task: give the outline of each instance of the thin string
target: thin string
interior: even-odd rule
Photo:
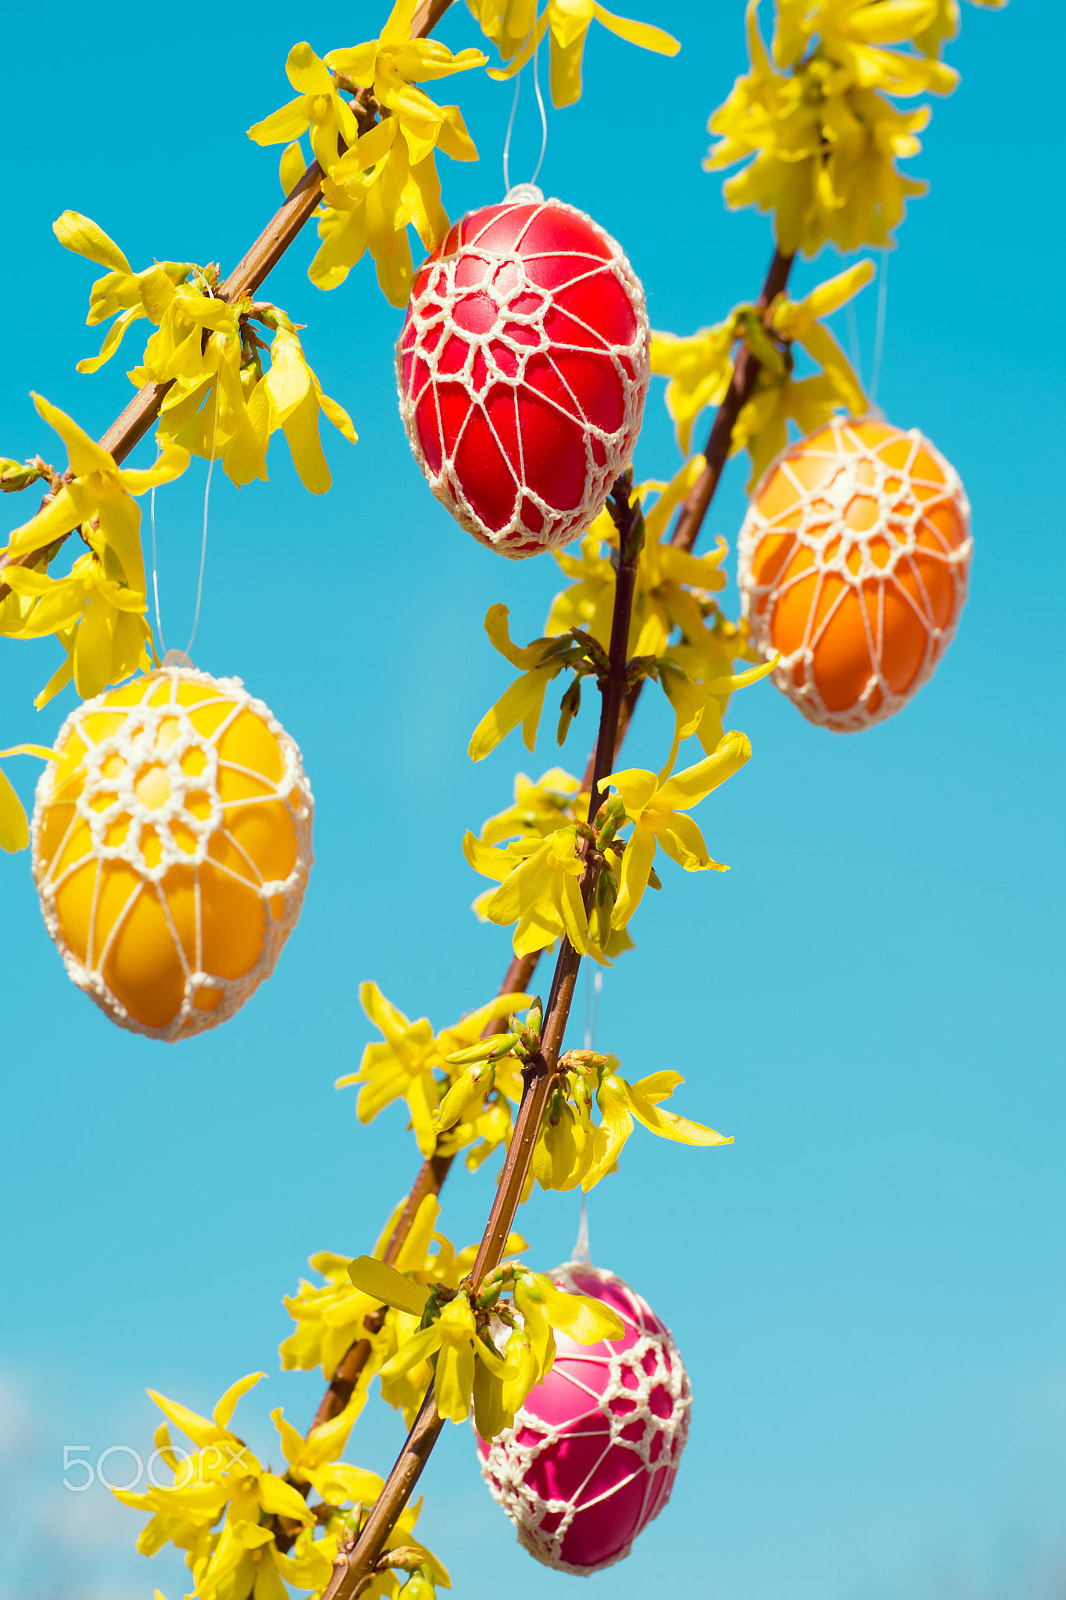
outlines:
[[[150,507],[152,562],[152,576],[157,632],[161,656],[166,655],[166,649],[161,620],[160,607],[157,562],[157,545],[155,503],[156,489],[153,484],[150,495]]]
[[[597,1031],[599,1006],[602,989],[602,971],[596,970],[593,980],[586,967],[585,980],[585,1011],[584,1050],[589,1051],[593,1050]]]
[[[587,1052],[593,1049],[597,1030],[600,999],[602,990],[602,972],[598,968],[592,980],[586,967],[585,980],[585,1014],[584,1047]],[[587,1202],[586,1196],[582,1193],[579,1229],[571,1257],[573,1261],[591,1264]]]
[[[586,1197],[582,1194],[580,1220],[578,1232],[571,1256],[572,1261],[591,1265],[587,1208]]]
[[[849,353],[852,366],[859,381],[860,388],[863,387],[862,380],[862,370],[861,347],[854,300],[849,300],[846,307],[846,321],[848,333]]]
[[[220,407],[220,385],[216,382],[215,409],[211,449],[205,486],[201,552],[193,625],[185,653],[190,657],[197,630],[200,617],[205,567],[208,529],[209,499],[217,439],[218,422]]]
[[[516,76],[514,93],[510,115],[507,127],[503,151],[503,171],[504,193],[508,193],[511,187],[509,175],[509,162],[510,144],[518,105],[521,85],[521,70]]]
[[[540,172],[545,156],[548,133],[546,110],[539,82],[538,67],[539,43],[533,54],[533,76],[535,92],[541,120],[542,130],[542,139],[539,157],[530,182],[535,184]]]
[[[540,84],[538,67],[539,43],[532,55],[534,88],[541,122],[542,139],[538,160],[529,183],[535,184],[545,157],[548,133],[546,109]],[[512,186],[510,182],[510,147],[519,101],[522,73],[523,69],[516,76],[514,94],[506,132],[502,158],[504,187],[505,194],[509,192]]]
[[[878,290],[875,342],[872,364],[870,394],[871,408],[875,405],[879,383],[885,335],[887,305],[889,252],[887,248],[881,251],[881,269]]]
[[[161,655],[176,654],[189,658],[196,635],[201,611],[207,544],[210,490],[215,456],[220,405],[220,392],[216,384],[214,417],[211,448],[205,485],[201,551],[194,616],[191,634],[184,652],[167,652],[161,619],[159,591],[156,514],[155,506],[156,486],[152,487],[150,494],[150,509],[153,591],[158,640]]]

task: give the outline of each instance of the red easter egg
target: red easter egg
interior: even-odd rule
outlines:
[[[514,559],[562,546],[583,533],[603,508],[612,483],[631,461],[649,380],[649,337],[643,290],[618,244],[589,217],[560,201],[540,199],[481,208],[458,222],[416,275],[396,358],[400,407],[412,448],[436,496],[477,540]]]
[[[876,419],[834,418],[825,428],[789,447],[772,463],[757,485],[738,540],[738,580],[753,644],[765,656],[780,655],[773,679],[810,721],[840,732],[861,730],[897,712],[930,676],[952,636],[965,598],[972,546],[969,504],[957,472],[915,428],[907,432]]]
[[[556,1333],[557,1357],[550,1374],[531,1391],[513,1424],[490,1444],[478,1439],[483,1475],[493,1495],[516,1525],[520,1543],[543,1564],[582,1576],[614,1564],[629,1553],[633,1540],[662,1509],[669,1497],[687,1436],[691,1398],[685,1367],[669,1331],[640,1296],[615,1275],[583,1263],[569,1263],[550,1274],[559,1287],[597,1298],[616,1311],[626,1325],[622,1339],[587,1346]]]

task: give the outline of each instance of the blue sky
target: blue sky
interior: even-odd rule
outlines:
[[[1066,1542],[1066,1293],[1063,1282],[1061,1125],[1066,1109],[1055,988],[1061,969],[1061,725],[1056,599],[1062,591],[1062,381],[1055,340],[1039,321],[1064,239],[1052,192],[1061,8],[1036,0],[994,14],[967,7],[951,57],[964,83],[935,113],[914,170],[933,190],[911,208],[892,259],[879,401],[892,422],[922,428],[959,469],[974,508],[974,583],[957,637],[932,681],[901,716],[859,737],[814,730],[766,683],[737,698],[731,720],[753,739],[753,762],[700,812],[709,846],[731,873],[667,879],[639,920],[637,953],[605,979],[597,1039],[635,1076],[666,1066],[685,1073],[682,1109],[737,1137],[730,1148],[691,1152],[638,1135],[589,1206],[593,1254],[644,1293],[676,1332],[696,1393],[691,1439],[671,1506],[596,1591],[623,1600],[678,1581],[721,1600],[1045,1599]],[[444,1024],[494,991],[507,957],[506,935],[475,923],[460,835],[507,802],[513,773],[553,765],[550,737],[532,758],[512,740],[476,769],[465,758],[467,735],[508,677],[480,630],[489,603],[510,604],[517,637],[538,632],[559,574],[549,558],[506,565],[464,536],[424,489],[396,412],[390,353],[401,319],[377,294],[367,262],[328,297],[308,285],[309,244],[295,247],[266,290],[301,323],[311,365],[352,414],[361,442],[326,439],[336,489],[313,500],[276,450],[271,483],[236,492],[216,473],[197,665],[242,676],[300,741],[316,796],[316,865],[301,922],[271,982],[219,1032],[169,1049],[119,1032],[68,984],[40,921],[26,857],[0,859],[4,986],[3,1271],[9,1309],[0,1338],[0,1595],[116,1599],[184,1589],[180,1566],[131,1553],[139,1521],[96,1487],[80,1496],[61,1488],[63,1445],[152,1447],[148,1384],[203,1410],[242,1372],[271,1373],[237,1417],[266,1454],[271,1405],[306,1421],[318,1384],[276,1372],[283,1308],[312,1250],[365,1250],[418,1164],[398,1113],[363,1131],[333,1084],[368,1038],[355,987],[370,976],[406,1011]],[[321,51],[374,34],[379,12],[324,4],[304,19],[270,0],[255,15],[144,10],[118,0],[107,21],[63,3],[42,22],[27,12],[6,22],[7,299],[1,454],[19,457],[52,447],[27,398],[33,387],[100,434],[129,396],[121,361],[92,379],[73,372],[99,336],[82,325],[92,269],[57,247],[49,224],[67,205],[97,218],[139,267],[155,256],[234,262],[277,202],[276,160],[242,132],[287,97],[283,59],[301,32]],[[581,105],[550,117],[544,187],[595,214],[624,244],[646,287],[653,326],[687,333],[755,294],[771,247],[765,219],[727,214],[701,162],[706,118],[745,63],[740,6],[663,0],[653,16],[685,45],[671,63],[593,33]],[[494,1570],[515,1600],[565,1587],[524,1555],[480,1484],[468,1433],[453,1429],[425,1477],[424,1531],[468,1594]],[[188,635],[199,551],[202,465],[157,500],[167,643]],[[510,92],[475,74],[454,84],[483,161],[443,172],[451,215],[498,198]],[[52,647],[3,644],[0,744],[53,737],[66,701],[37,716],[31,698],[55,665]],[[578,1221],[574,1197],[547,1195],[522,1214],[534,1265],[568,1256]],[[449,1186],[442,1222],[458,1243],[477,1235],[491,1192],[485,1173]],[[637,455],[638,476],[668,476],[679,459],[657,386]],[[386,1468],[402,1430],[380,1406],[361,1423],[352,1459]],[[734,464],[705,527],[733,542],[744,509],[744,469]],[[657,765],[665,726],[648,696],[629,745],[634,761]],[[518,115],[511,176],[532,166],[540,133],[527,92]],[[860,354],[870,376],[877,288],[857,308]],[[457,6],[441,33],[454,46],[476,42],[470,17]],[[829,253],[797,274],[801,288],[838,269]],[[579,768],[591,730],[583,723],[566,759]]]

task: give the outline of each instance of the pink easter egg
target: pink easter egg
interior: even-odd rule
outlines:
[[[597,1298],[624,1320],[623,1338],[585,1345],[557,1333],[557,1357],[551,1373],[532,1390],[514,1423],[490,1444],[478,1438],[483,1475],[493,1495],[516,1526],[520,1543],[543,1564],[581,1576],[614,1564],[628,1554],[636,1537],[667,1503],[687,1436],[691,1398],[686,1372],[672,1336],[645,1301],[619,1277],[587,1264],[570,1262],[550,1274],[560,1288]]]

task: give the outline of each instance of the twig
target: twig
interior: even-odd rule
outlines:
[[[539,1052],[525,1069],[522,1098],[497,1190],[468,1283],[473,1292],[501,1260],[528,1175],[537,1137],[556,1073],[582,956],[563,936],[543,1022]],[[323,1600],[352,1600],[371,1573],[389,1533],[409,1499],[445,1422],[437,1413],[432,1383],[404,1446],[362,1528],[341,1547]],[[609,504],[619,529],[620,546],[607,673],[601,682],[602,702],[589,812],[591,824],[602,802],[602,779],[612,771],[617,743],[619,720],[626,689],[627,646],[637,565],[643,540],[643,519],[638,508],[630,507],[628,478],[616,481]],[[587,846],[581,888],[586,911],[592,902],[603,860],[593,848]]]
[[[745,344],[738,354],[730,385],[716,413],[704,452],[706,464],[681,509],[670,540],[673,546],[687,552],[693,550],[730,453],[733,432],[740,414],[754,394],[760,363]],[[785,290],[794,258],[776,250],[756,303],[757,310],[765,312],[775,297]],[[645,681],[641,678],[628,690],[619,723],[618,747],[624,739]],[[586,770],[584,782],[586,786],[593,782],[593,756]]]
[[[218,298],[234,303],[255,293],[313,215],[321,199],[323,171],[314,159],[285,201],[218,290]],[[158,415],[163,401],[171,385],[170,381],[160,384],[151,383],[143,385],[98,443],[120,463],[148,432]],[[424,0],[413,18],[411,38],[426,38],[451,4],[453,0]],[[364,92],[354,98],[353,108],[362,132],[372,125],[376,115]],[[23,565],[38,561],[41,551],[33,551],[24,557],[6,558],[0,554],[0,570],[9,565]],[[11,593],[9,586],[0,581],[0,603]]]
[[[716,414],[704,453],[706,464],[684,504],[670,541],[674,546],[686,551],[693,548],[729,455],[733,432],[740,412],[753,395],[760,365],[747,345],[743,345],[737,357],[730,386]],[[776,250],[756,304],[757,311],[765,312],[773,300],[786,286],[794,257]]]
[[[716,414],[704,453],[707,463],[683,507],[670,541],[675,546],[689,552],[694,546],[721,479],[737,418],[754,391],[759,365],[746,346],[739,352],[731,384]],[[394,1263],[407,1237],[421,1202],[429,1194],[439,1194],[454,1158],[435,1155],[425,1160],[391,1235],[384,1258],[390,1264]],[[370,1342],[362,1337],[353,1343],[339,1363],[308,1432],[343,1411],[371,1352]],[[601,765],[602,743],[598,740],[585,772],[583,788],[591,791],[590,818],[595,816],[601,802],[600,782],[614,767],[645,680],[640,680],[625,693],[623,685],[617,716],[615,741],[610,761]],[[756,305],[763,311],[786,286],[793,258],[775,252]],[[512,962],[499,993],[527,990],[539,961],[539,952]],[[485,1036],[504,1029],[502,1020],[487,1027]],[[628,581],[635,582],[635,566]]]

